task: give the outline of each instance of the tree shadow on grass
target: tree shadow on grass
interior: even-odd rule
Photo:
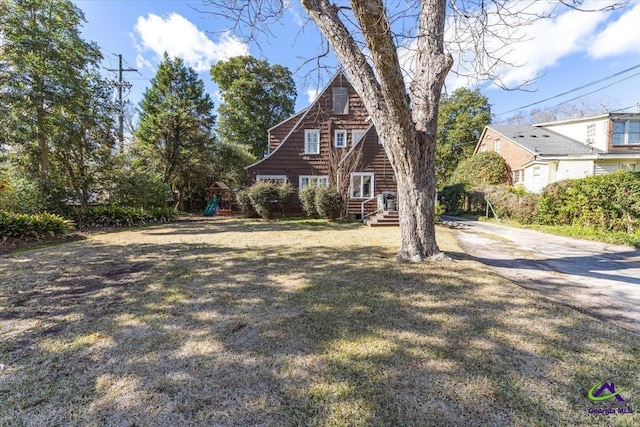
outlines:
[[[1,286],[0,306],[13,314],[2,320],[11,326],[2,330],[1,362],[8,367],[0,373],[1,423],[32,425],[70,424],[129,425],[545,425],[607,423],[587,414],[587,391],[593,384],[618,372],[631,388],[640,386],[639,338],[553,303],[482,271],[475,262],[464,260],[439,264],[398,264],[390,261],[394,248],[380,246],[267,244],[259,247],[198,243],[107,245],[89,241],[71,244],[52,254],[39,251],[3,260],[0,276],[4,280],[13,267],[15,283]],[[26,262],[34,265],[33,272],[23,268]],[[628,425],[639,419],[631,414]]]

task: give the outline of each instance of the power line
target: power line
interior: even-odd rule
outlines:
[[[633,70],[639,68],[640,68],[640,64],[637,65],[613,74],[578,87],[554,96],[520,107],[504,112],[494,115],[497,117],[533,106],[543,103],[586,88],[597,84]],[[611,85],[598,89],[601,90],[611,86]],[[578,97],[571,100],[570,101],[580,98]],[[562,105],[564,102],[562,103],[557,105]],[[632,77],[638,74],[634,74]],[[598,91],[596,91],[590,93],[594,93]],[[627,79],[623,79],[622,81]]]
[[[129,68],[123,69],[123,59],[121,54],[118,54],[119,64],[117,69],[107,69],[107,71],[111,71],[118,72],[118,81],[112,82],[112,85],[118,88],[118,102],[119,106],[118,123],[118,136],[120,149],[120,153],[124,152],[124,115],[123,92],[123,87],[129,89],[132,87],[131,83],[123,80],[123,72],[137,72],[137,70],[133,68]]]

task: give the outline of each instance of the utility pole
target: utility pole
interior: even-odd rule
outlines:
[[[118,72],[118,81],[112,83],[112,85],[118,88],[118,105],[119,109],[118,120],[118,136],[120,153],[124,153],[124,126],[123,122],[124,118],[123,89],[123,87],[130,89],[133,85],[127,81],[123,81],[123,72],[134,72],[138,69],[129,68],[123,69],[122,61],[122,56],[120,53],[118,56],[119,62],[118,69],[106,69],[110,71]]]

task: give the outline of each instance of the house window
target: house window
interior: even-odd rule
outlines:
[[[479,152],[485,152],[486,150],[486,146],[487,145],[483,144],[479,147]]]
[[[335,86],[337,87],[333,87],[333,114],[348,114],[348,87],[339,87]]]
[[[587,131],[586,142],[587,144],[591,144],[595,142],[596,126],[595,124],[591,124],[587,126]]]
[[[617,145],[640,144],[640,120],[628,120],[626,121],[614,121],[613,126],[613,131],[612,144]]]
[[[523,181],[523,170],[517,170],[513,172],[513,182],[514,184],[519,183]]]
[[[500,153],[500,140],[498,139],[494,141],[494,150],[496,153]]]
[[[533,182],[537,182],[540,180],[541,172],[540,167],[533,167],[532,170]]]
[[[373,197],[374,191],[374,173],[351,173],[351,190],[350,192],[351,198],[369,198]]]
[[[365,135],[366,131],[366,130],[361,129],[359,130],[353,130],[352,133],[352,144],[354,145]]]
[[[305,187],[309,185],[314,185],[320,187],[328,187],[329,183],[328,176],[299,176],[299,190],[301,190]]]
[[[620,169],[621,169],[628,172],[632,172],[636,170],[636,164],[634,163],[621,163],[620,165]]]
[[[334,141],[335,147],[343,148],[346,147],[347,143],[346,138],[347,140],[347,134],[346,130],[336,130],[334,134]]]
[[[319,147],[320,131],[316,129],[306,129],[305,132],[305,154],[319,154]]]
[[[270,182],[274,184],[279,185],[283,184],[287,182],[287,176],[285,175],[257,175],[256,178],[256,182]]]

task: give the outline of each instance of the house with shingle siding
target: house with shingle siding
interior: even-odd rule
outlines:
[[[348,215],[356,217],[380,210],[393,210],[393,206],[381,206],[377,196],[384,194],[391,194],[397,191],[395,176],[364,104],[344,74],[339,71],[311,105],[269,129],[268,152],[267,156],[246,168],[249,185],[260,181],[289,182],[297,193],[307,185],[334,186],[339,179],[348,180]],[[294,210],[301,211],[297,198]]]

